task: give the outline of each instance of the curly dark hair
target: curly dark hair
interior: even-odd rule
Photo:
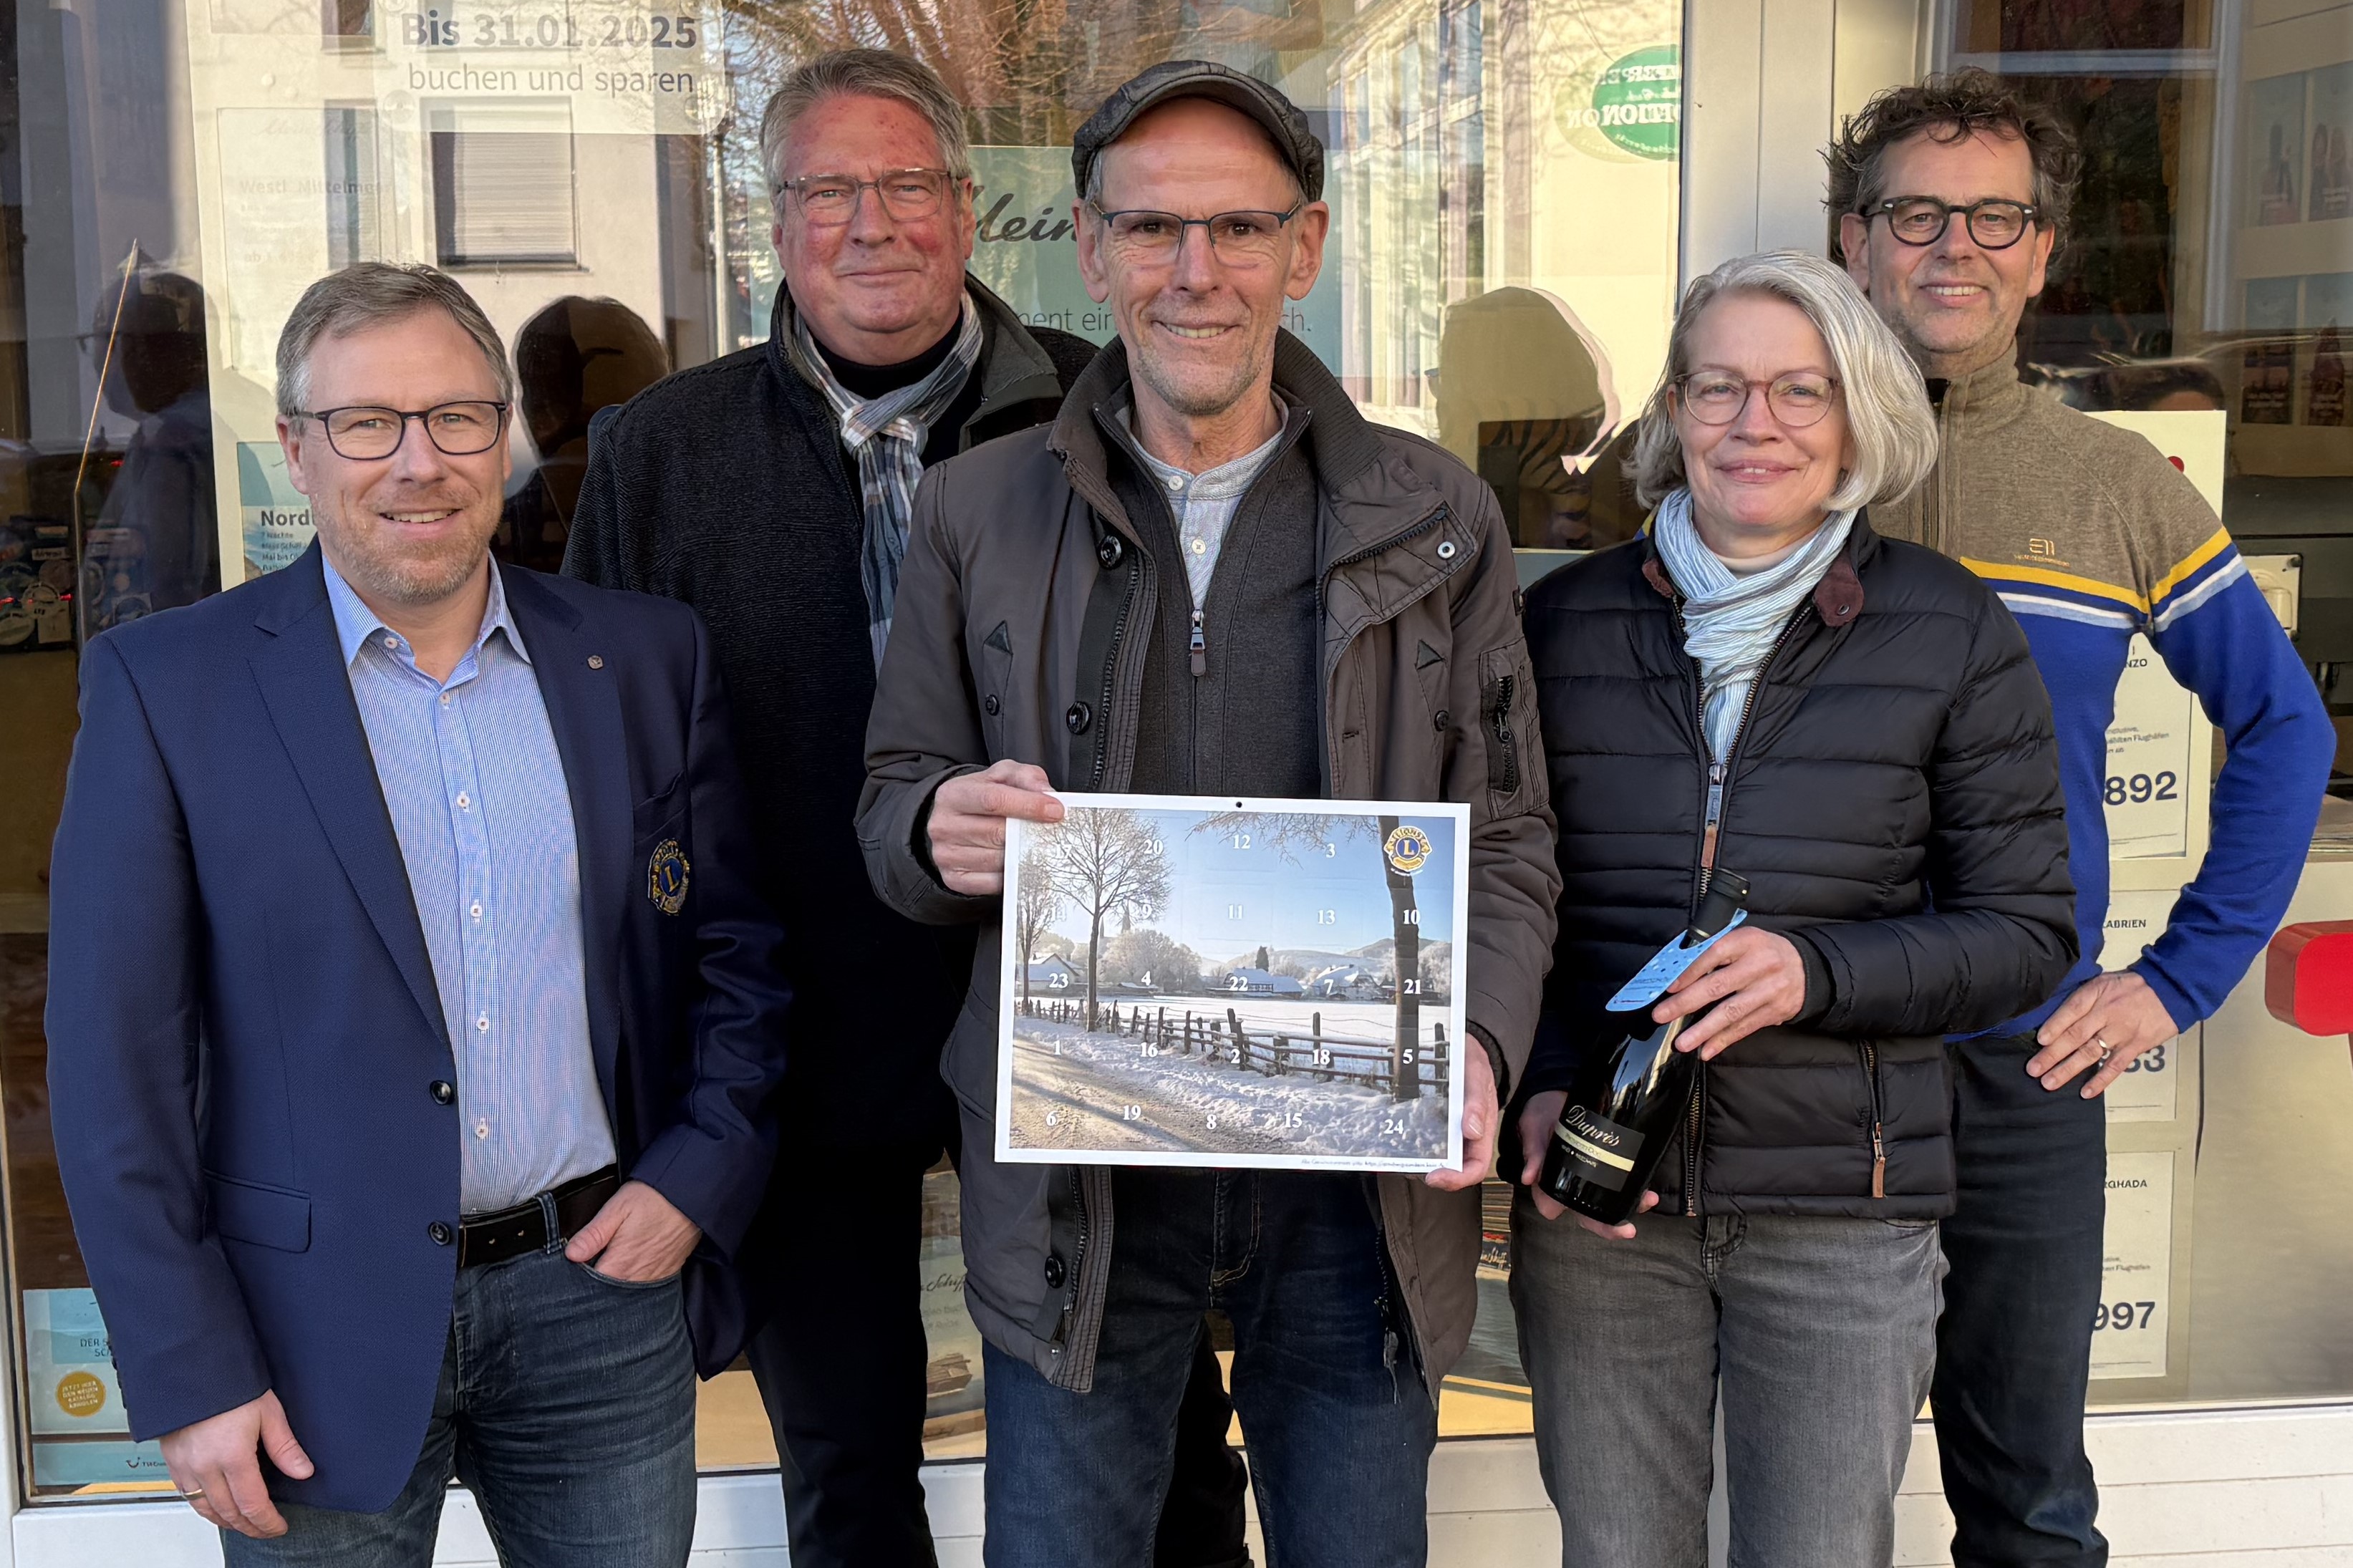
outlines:
[[[1948,143],[1984,131],[2025,141],[2033,163],[2032,200],[2039,223],[2063,243],[2070,205],[2083,161],[2075,132],[2051,110],[2026,98],[2000,78],[1980,68],[1972,67],[1882,91],[1842,124],[1840,134],[1822,154],[1828,169],[1827,205],[1833,216],[1862,212],[1884,197],[1881,170],[1887,150],[1921,132]]]

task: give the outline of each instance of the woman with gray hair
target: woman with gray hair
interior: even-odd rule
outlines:
[[[1562,1519],[1565,1566],[1691,1568],[1704,1563],[1715,1403],[1722,1394],[1734,1563],[1884,1568],[1893,1554],[1893,1501],[1931,1369],[1942,1268],[1936,1230],[1955,1193],[1943,1037],[1986,1027],[2041,1000],[2076,953],[2052,714],[2022,635],[1993,594],[1957,563],[1873,533],[1863,509],[1908,492],[1933,467],[1936,433],[1917,371],[1842,272],[1815,257],[1778,252],[1728,261],[1688,290],[1635,449],[1650,530],[1546,578],[1525,605],[1565,886],[1542,1026],[1517,1098],[1522,1181],[1535,1185],[1550,1148],[1585,1197],[1618,1186],[1641,1217],[1609,1226],[1531,1190],[1516,1202],[1512,1284],[1545,1480]],[[1620,1041],[1669,1026],[1687,1093],[1639,1127],[1609,1120],[1629,1090],[1609,1067]],[[1677,948],[1705,899],[1745,888],[1745,921],[1694,954]],[[1662,992],[1612,996],[1656,954],[1681,972]]]

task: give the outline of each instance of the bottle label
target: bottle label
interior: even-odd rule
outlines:
[[[1737,911],[1723,930],[1695,944],[1685,947],[1680,935],[1669,942],[1607,1002],[1609,1011],[1628,1011],[1650,1007],[1681,974],[1725,935],[1745,922],[1746,910]]]
[[[1577,1105],[1567,1108],[1555,1131],[1579,1178],[1612,1191],[1622,1190],[1630,1175],[1642,1143],[1641,1135]]]

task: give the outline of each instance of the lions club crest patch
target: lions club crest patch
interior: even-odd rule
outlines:
[[[681,912],[690,884],[691,866],[675,839],[664,839],[655,847],[649,859],[647,895],[650,902],[664,914],[675,916]]]

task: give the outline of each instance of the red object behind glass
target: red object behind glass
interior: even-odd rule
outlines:
[[[2264,1003],[2273,1016],[2310,1034],[2353,1036],[2353,921],[2299,923],[2282,929],[2267,946]]]

